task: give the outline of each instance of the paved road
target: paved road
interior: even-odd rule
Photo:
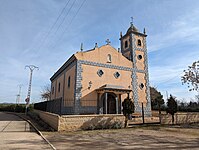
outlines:
[[[18,116],[1,112],[0,113],[0,149],[4,150],[25,149],[29,149],[33,150],[38,149],[51,149],[51,148],[34,130],[27,122],[18,117]]]

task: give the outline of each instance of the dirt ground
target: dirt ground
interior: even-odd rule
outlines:
[[[158,149],[156,150],[165,149],[190,149],[194,150],[199,149],[199,126],[198,124],[191,127],[169,126],[156,126],[134,127],[126,129],[108,130],[81,131],[75,132],[43,132],[46,138],[58,149],[67,149],[74,150],[79,149],[84,150],[92,149],[99,150],[104,149],[108,149],[112,150],[119,149]]]

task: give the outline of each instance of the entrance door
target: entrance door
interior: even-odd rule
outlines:
[[[112,94],[108,94],[107,105],[107,113],[110,114],[116,114],[116,99]]]
[[[113,93],[107,93],[107,102],[106,99],[105,93],[106,94],[105,92],[102,96],[102,99],[101,99],[103,102],[103,111],[104,115],[106,112],[106,108],[107,110],[107,114],[116,114],[116,95]],[[107,108],[106,107],[107,105]]]

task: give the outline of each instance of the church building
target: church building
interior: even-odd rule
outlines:
[[[120,34],[121,50],[118,50],[111,46],[109,40],[107,40],[107,44],[100,47],[96,44],[93,49],[85,51],[82,50],[72,55],[58,70],[50,79],[51,81],[51,100],[62,99],[61,110],[61,114],[122,114],[122,103],[129,93],[131,98],[134,103],[136,113],[142,113],[142,105],[143,107],[145,116],[151,116],[151,104],[149,86],[148,64],[146,40],[145,28],[142,34],[131,22],[131,24],[127,31],[124,35]]]

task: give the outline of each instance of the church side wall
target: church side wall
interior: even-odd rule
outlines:
[[[69,106],[73,106],[74,104],[74,96],[75,84],[76,76],[75,78],[76,65],[75,65],[65,73],[65,83],[64,83],[65,85],[64,94],[65,92],[64,97],[64,105],[65,107]],[[70,86],[68,85],[69,83],[67,83],[70,82]],[[69,77],[70,77],[70,81],[69,81]]]
[[[55,89],[54,90],[51,95],[51,99],[58,99],[62,98],[62,106],[61,110],[62,114],[70,114],[74,113],[74,96],[75,90],[76,72],[76,62],[74,61],[56,78],[52,81],[51,86],[51,90]],[[70,76],[70,80],[69,78]]]

